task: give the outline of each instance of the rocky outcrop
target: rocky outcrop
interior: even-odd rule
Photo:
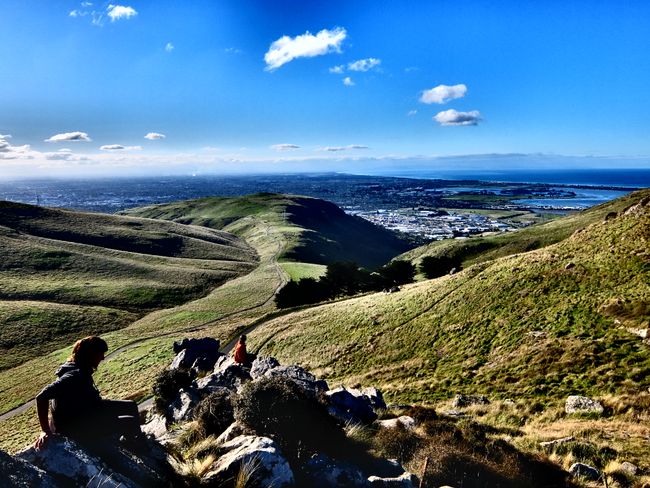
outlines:
[[[586,413],[603,414],[604,408],[601,403],[593,399],[587,397],[574,395],[567,398],[565,404],[565,411],[567,414],[582,413]]]
[[[329,410],[330,414],[344,422],[370,424],[378,418],[372,406],[370,398],[357,389],[350,389],[343,387],[339,387],[325,393],[329,403]]]
[[[376,423],[380,428],[386,428],[388,429],[402,427],[408,430],[414,429],[416,425],[415,419],[409,416],[401,416],[396,418],[390,419],[381,420],[377,420]]]
[[[471,406],[476,405],[486,405],[490,403],[487,397],[483,395],[471,395],[457,394],[454,398],[452,402],[452,408],[462,408]]]
[[[174,342],[173,349],[176,356],[172,362],[170,369],[174,369],[193,370],[197,373],[210,371],[214,366],[219,357],[223,356],[219,351],[220,345],[220,341],[207,337],[198,339],[186,338],[180,341]]]
[[[252,379],[256,379],[265,375],[267,371],[269,371],[281,365],[275,358],[271,357],[257,357],[253,362],[251,366],[250,375]]]
[[[222,445],[221,449],[225,452],[214,463],[202,479],[202,483],[209,486],[223,483],[237,476],[240,471],[246,472],[250,479],[254,480],[249,486],[271,486],[279,488],[292,486],[294,482],[294,475],[287,461],[282,455],[279,448],[273,440],[264,437],[248,436],[238,436]]]
[[[323,454],[318,454],[305,463],[303,470],[305,485],[315,488],[368,488],[370,485],[367,479],[359,468],[351,464],[334,460]]]
[[[13,457],[0,450],[0,486],[6,486],[8,487],[17,486],[48,488],[56,488],[60,485],[45,471],[22,459]]]
[[[287,366],[278,366],[269,370],[264,373],[264,377],[281,377],[290,380],[300,387],[307,395],[313,398],[328,390],[328,386],[326,382],[322,380],[318,380],[315,376],[304,369],[296,365],[291,365]]]
[[[583,478],[587,480],[593,481],[597,481],[600,477],[599,471],[595,468],[586,464],[582,463],[573,463],[569,469],[569,473],[574,477]]]
[[[369,485],[374,488],[415,488],[418,484],[417,477],[411,473],[405,471],[401,476],[392,478],[384,478],[376,476],[370,476],[368,479]]]

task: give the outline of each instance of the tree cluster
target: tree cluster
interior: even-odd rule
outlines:
[[[278,293],[275,298],[276,304],[279,308],[284,308],[319,302],[341,296],[352,295],[362,292],[377,291],[412,282],[414,278],[416,270],[414,265],[408,261],[393,261],[373,272],[360,267],[355,262],[335,262],[328,265],[325,275],[319,279],[305,278],[287,283]]]
[[[426,256],[420,261],[419,270],[427,279],[433,279],[448,274],[453,270],[460,270],[461,266],[460,259],[448,256]]]

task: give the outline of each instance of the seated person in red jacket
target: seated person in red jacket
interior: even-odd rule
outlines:
[[[246,347],[246,335],[241,335],[235,347],[234,352],[234,362],[246,366],[250,365],[250,358],[247,352]]]
[[[92,336],[76,341],[70,358],[56,372],[58,379],[44,388],[36,397],[38,419],[42,431],[35,444],[36,449],[43,447],[52,433],[61,434],[83,443],[95,443],[114,437],[116,441],[122,436],[129,440],[142,438],[137,405],[134,401],[119,401],[102,399],[94,383],[92,376],[108,349],[106,342],[98,337]],[[50,401],[53,418],[49,419]]]

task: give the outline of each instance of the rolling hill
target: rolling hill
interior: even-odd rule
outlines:
[[[280,360],[296,360],[334,382],[378,385],[392,401],[430,402],[459,392],[478,393],[489,392],[492,396],[557,398],[570,394],[636,393],[650,388],[650,346],[638,335],[649,328],[650,309],[650,190],[645,190],[553,225],[575,229],[566,238],[542,248],[495,259],[476,254],[475,263],[459,273],[407,286],[399,293],[370,295],[286,315],[268,323],[253,333],[251,344],[264,344],[263,353],[277,356]],[[512,239],[518,247],[525,240],[513,233],[501,238]]]
[[[172,306],[205,295],[210,289],[255,267],[258,259],[255,251],[242,240],[227,233],[198,227],[136,218],[67,211],[0,201],[0,252],[3,258],[0,264],[0,320],[2,331],[0,342],[0,369],[11,367],[29,358],[55,349],[79,336],[122,328],[152,310]]]
[[[283,232],[293,235],[278,259],[282,260],[320,264],[327,264],[334,261],[354,261],[363,266],[373,268],[380,266],[412,246],[390,232],[363,219],[348,215],[333,203],[309,197],[263,193],[243,197],[231,198],[214,197],[129,210],[125,214],[198,225],[216,229],[224,229],[237,234],[242,232],[238,228],[246,223],[243,219],[266,212],[274,213],[284,226]]]

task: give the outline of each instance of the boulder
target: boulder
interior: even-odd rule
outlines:
[[[452,402],[452,408],[459,408],[468,407],[474,405],[486,405],[490,403],[487,397],[483,395],[471,395],[457,394],[454,398]]]
[[[583,463],[573,463],[569,469],[570,476],[576,477],[583,478],[587,480],[596,481],[600,478],[600,474],[598,470],[593,467]]]
[[[217,441],[218,443],[223,444],[239,436],[244,435],[244,430],[242,426],[237,422],[233,422],[228,428],[218,436]]]
[[[251,380],[248,374],[240,365],[231,365],[221,371],[216,372],[194,381],[193,385],[202,397],[220,389],[225,388],[231,391],[238,391],[245,382]]]
[[[254,480],[249,486],[272,486],[276,488],[288,487],[294,485],[294,478],[293,473],[286,459],[282,456],[278,447],[271,439],[265,437],[247,436],[238,436],[222,445],[222,449],[225,453],[216,460],[202,479],[202,483],[209,485],[213,484],[219,486],[227,480],[237,476],[241,469],[249,470],[251,476]]]
[[[603,414],[604,409],[601,403],[593,399],[586,397],[573,395],[575,396],[569,396],[566,400],[565,407],[565,411],[567,414],[580,413],[590,413]]]
[[[164,415],[156,414],[151,417],[151,418],[147,423],[141,426],[141,430],[146,434],[151,436],[158,440],[162,439],[168,434],[167,425],[166,419]]]
[[[81,486],[90,488],[103,487],[101,488],[137,487],[138,485],[120,474],[113,471],[103,462],[98,458],[90,455],[76,443],[62,436],[53,436],[41,450],[30,447],[18,453],[16,457],[34,465],[72,486]]]
[[[369,482],[359,468],[351,464],[334,460],[323,454],[317,454],[304,464],[302,473],[305,479],[304,485],[313,488],[366,488],[370,486]]]
[[[59,486],[51,476],[41,469],[20,458],[15,458],[0,450],[0,485],[5,486],[3,483],[7,483],[9,487],[13,486],[17,487],[22,486],[28,487],[51,488],[56,488]]]
[[[328,390],[328,386],[326,382],[322,380],[318,380],[315,376],[304,369],[296,365],[291,365],[287,366],[279,366],[265,372],[264,377],[283,377],[292,381],[296,384],[309,396],[313,398],[319,396],[319,394]]]
[[[367,424],[371,423],[377,419],[377,415],[372,408],[370,400],[358,390],[341,387],[331,390],[325,392],[329,405],[328,411],[335,417],[344,422],[361,423]]]
[[[201,394],[196,390],[191,388],[187,390],[181,389],[178,396],[170,406],[171,414],[171,418],[176,422],[188,421],[192,419],[194,410],[201,398]]]
[[[253,362],[251,366],[250,375],[253,379],[263,376],[268,371],[281,365],[275,358],[271,357],[257,357]]]
[[[555,447],[562,444],[575,441],[575,437],[571,436],[561,438],[549,441],[541,442],[539,443],[540,447],[553,449]]]
[[[623,461],[620,466],[620,470],[628,475],[632,476],[636,476],[638,474],[639,470],[638,466],[630,462],[626,461]]]
[[[396,418],[383,420],[377,420],[376,423],[380,428],[386,428],[388,429],[393,428],[397,428],[399,424],[408,430],[413,430],[416,424],[415,419],[409,416],[401,416]]]
[[[188,370],[192,368],[196,361],[200,359],[199,364],[202,368],[205,364],[215,364],[219,357],[223,356],[219,351],[220,343],[218,340],[207,337],[199,339],[185,339],[174,343],[174,351],[177,355],[172,362],[170,369],[179,369]],[[211,367],[206,369],[211,370]]]
[[[374,488],[414,488],[418,486],[418,481],[416,476],[408,472],[404,472],[401,476],[392,478],[384,478],[376,476],[370,476],[368,479],[369,485]]]
[[[362,388],[361,393],[368,398],[372,407],[376,412],[379,410],[386,410],[387,406],[383,398],[381,391],[374,387]]]

